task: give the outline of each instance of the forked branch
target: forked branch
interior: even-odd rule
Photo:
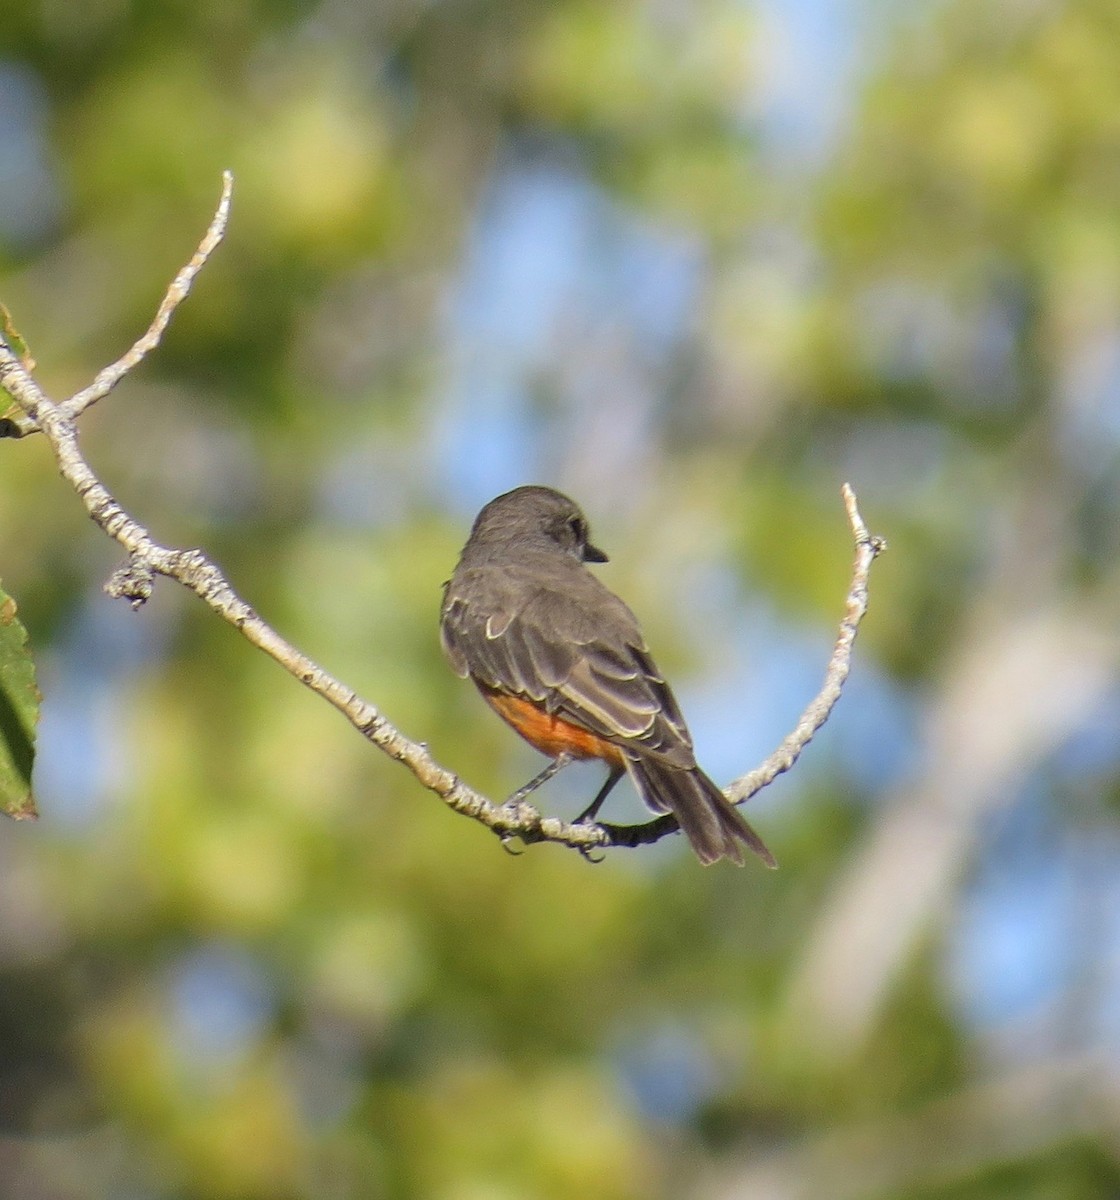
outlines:
[[[119,505],[85,460],[78,437],[77,420],[92,404],[103,398],[158,344],[174,312],[189,293],[195,278],[224,236],[230,212],[233,176],[226,172],[218,208],[197,251],[169,287],[148,330],[123,357],[101,371],[90,385],[61,403],[48,398],[33,377],[31,364],[22,358],[11,337],[0,332],[0,387],[13,398],[18,411],[0,421],[0,438],[40,432],[48,439],[60,472],[79,497],[92,520],[127,552],[127,560],[108,580],[105,591],[138,607],[150,596],[156,575],[177,580],[307,687],[338,709],[357,730],[390,756],[405,764],[422,785],[439,796],[455,811],[481,822],[505,840],[558,842],[586,853],[612,846],[639,846],[677,831],[676,821],[666,817],[638,826],[575,824],[544,816],[530,803],[496,804],[463,783],[456,774],[434,761],[425,744],[408,739],[374,706],[279,635],[235,591],[218,566],[202,550],[170,548],[156,542],[145,527]],[[823,688],[784,743],[759,767],[734,782],[726,791],[733,803],[744,802],[792,765],[834,706],[849,670],[853,641],[867,606],[867,578],[871,563],[885,544],[869,534],[860,517],[851,487],[844,485],[844,497],[856,546],[855,564],[845,615]]]

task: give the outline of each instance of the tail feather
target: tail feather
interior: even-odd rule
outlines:
[[[672,812],[700,861],[706,866],[726,857],[740,866],[744,863],[743,846],[748,847],[771,868],[778,866],[775,859],[758,835],[712,781],[699,768],[681,769],[649,757],[628,760],[628,770],[642,799],[655,811]]]

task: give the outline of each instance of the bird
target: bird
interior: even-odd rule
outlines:
[[[588,521],[575,501],[548,486],[526,485],[500,495],[482,507],[444,591],[440,622],[441,647],[455,674],[472,682],[492,709],[551,762],[507,801],[519,802],[573,760],[599,759],[610,769],[606,781],[576,823],[594,820],[607,796],[624,774],[629,775],[641,799],[655,813],[672,813],[699,860],[706,865],[724,859],[743,865],[745,847],[773,868],[777,863],[763,841],[696,762],[692,738],[669,684],[655,663],[633,611],[586,566],[608,561],[607,555],[592,543]]]

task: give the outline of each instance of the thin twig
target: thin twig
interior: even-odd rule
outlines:
[[[845,612],[821,690],[805,710],[795,728],[763,763],[728,786],[724,792],[733,804],[744,803],[794,765],[802,752],[828,718],[839,697],[848,675],[855,638],[868,606],[868,578],[872,562],[887,547],[884,539],[870,534],[859,512],[856,494],[846,482],[841,490],[855,544],[855,556]],[[670,815],[639,825],[623,826],[603,825],[614,846],[636,846],[653,842],[677,830],[677,821]]]
[[[821,690],[802,715],[796,727],[781,744],[759,767],[735,780],[726,790],[728,797],[737,804],[745,802],[795,764],[801,753],[828,718],[839,697],[848,676],[855,638],[868,606],[868,580],[871,564],[886,547],[885,539],[869,534],[858,509],[857,498],[850,485],[845,483],[841,490],[855,544],[855,555],[852,578],[838,635]]]
[[[389,755],[407,766],[423,786],[438,795],[455,811],[479,821],[505,840],[558,842],[587,854],[612,845],[637,847],[676,830],[671,818],[630,827],[570,823],[544,816],[529,803],[498,805],[472,789],[433,759],[425,744],[407,738],[372,704],[280,636],[236,593],[218,566],[200,550],[168,548],[155,542],[146,528],[120,507],[86,462],[79,444],[76,417],[105,395],[158,344],[170,318],[226,230],[233,178],[226,172],[219,207],[196,254],[171,285],[150,328],[122,359],[100,372],[91,386],[56,404],[42,391],[17,353],[0,332],[0,386],[12,396],[23,415],[13,424],[22,430],[41,430],[50,444],[61,474],[79,496],[93,522],[125,549],[129,558],[106,583],[106,591],[139,607],[149,597],[157,574],[177,580],[307,687],[338,709],[358,731]],[[821,694],[807,710],[796,730],[760,768],[734,783],[727,794],[737,802],[749,797],[790,766],[832,709],[848,671],[852,642],[867,604],[867,571],[884,543],[866,534],[850,488],[845,485],[845,499],[857,544],[856,570],[849,595],[848,609]]]
[[[149,328],[120,359],[100,371],[90,385],[57,406],[62,415],[73,419],[110,393],[125,375],[141,362],[148,353],[158,346],[173,314],[189,293],[196,277],[224,237],[229,217],[233,184],[233,174],[228,170],[223,173],[223,185],[220,199],[209,227],[192,258],[178,273],[168,288]],[[20,438],[39,431],[39,425],[24,408],[23,412],[0,419],[0,438]],[[10,343],[12,339],[6,336],[5,341]]]
[[[65,416],[73,419],[110,393],[124,376],[142,361],[145,356],[158,345],[174,312],[190,292],[195,278],[224,237],[229,217],[233,183],[232,173],[228,170],[223,173],[223,185],[220,199],[211,223],[191,260],[178,272],[168,289],[149,328],[120,359],[100,371],[91,384],[60,405]]]

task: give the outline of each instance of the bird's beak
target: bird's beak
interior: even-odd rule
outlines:
[[[609,561],[608,555],[600,549],[589,543],[584,546],[583,553],[583,561],[587,562],[602,563]]]

